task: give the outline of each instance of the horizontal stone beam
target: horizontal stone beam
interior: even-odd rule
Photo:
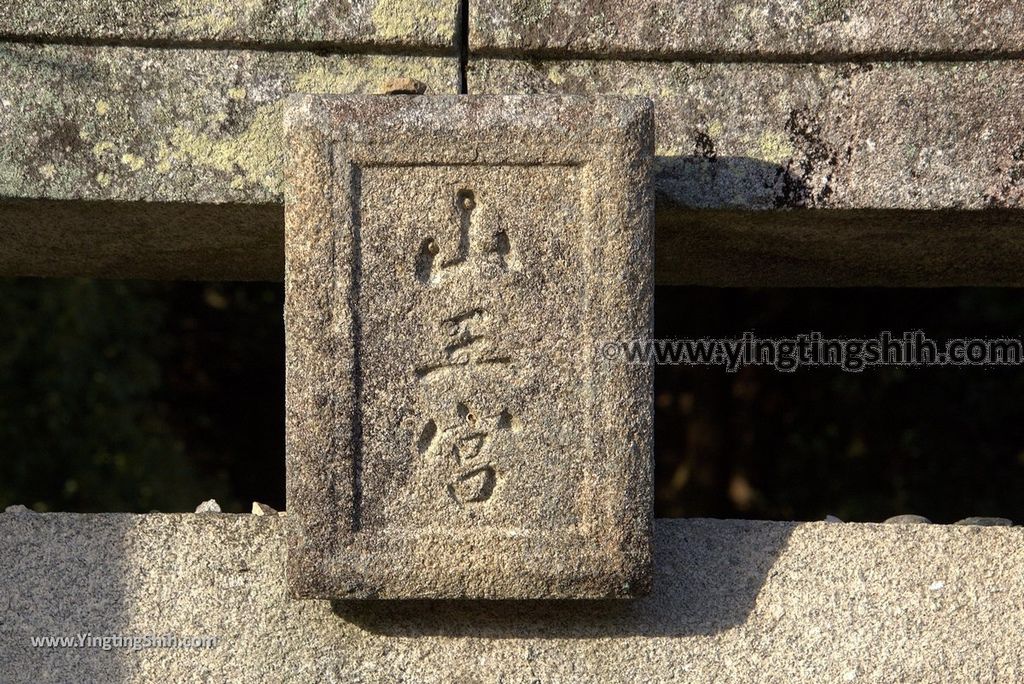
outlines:
[[[659,285],[697,285],[727,287],[862,286],[891,287],[968,286],[1024,286],[1024,210],[951,211],[685,211],[662,208],[656,215],[655,279]],[[282,204],[199,204],[152,202],[0,200],[0,275],[9,276],[235,280],[282,280],[284,267],[284,220]]]
[[[279,281],[284,277],[284,220],[282,204],[151,202],[17,199],[0,201],[0,276],[121,278],[125,279]]]
[[[0,14],[0,37],[7,40],[81,43],[235,45],[279,48],[314,45],[336,49],[362,48],[451,51],[455,44],[457,0],[354,0],[347,2],[328,0],[245,0],[94,0],[69,7],[53,0],[8,0]]]
[[[473,60],[469,82],[472,93],[578,93],[613,92],[651,96],[656,100],[657,134],[656,187],[664,204],[683,208],[757,210],[797,207],[887,210],[975,209],[1024,204],[1024,72],[1021,63],[787,65],[662,63],[599,61],[542,62]],[[0,197],[206,203],[260,203],[281,201],[281,100],[292,92],[373,93],[392,74],[424,80],[432,93],[453,92],[456,73],[455,61],[444,58],[218,51],[22,46],[0,48],[0,61],[9,77],[0,86]]]
[[[202,203],[261,203],[281,201],[283,99],[295,92],[338,93],[374,93],[392,76],[407,76],[423,81],[431,92],[454,93],[457,72],[455,59],[388,55],[320,55],[309,52],[282,52],[19,45],[0,46],[0,71],[6,75],[0,85],[0,197]]]
[[[1024,287],[1024,210],[945,211],[853,210],[745,211],[661,209],[656,214],[655,281],[660,285],[693,285],[723,287],[942,287],[963,286]]]
[[[657,281],[661,284],[750,285],[1024,285],[1018,237],[1024,221],[1024,67],[1013,61],[942,64],[708,64],[613,61],[539,61],[473,59],[468,81],[472,92],[567,93],[620,92],[652,96],[656,103]],[[0,46],[0,63],[8,77],[0,83],[0,275],[280,279],[283,272],[281,181],[283,98],[294,92],[373,93],[392,76],[412,76],[428,84],[428,94],[455,91],[457,60],[441,57],[190,49],[156,49],[8,44]]]
[[[664,203],[688,209],[773,209],[795,207],[889,210],[934,210],[1024,206],[1024,63],[1016,61],[937,64],[930,63],[766,64],[710,64],[610,61],[538,61],[475,59],[470,63],[469,88],[472,93],[516,92],[570,94],[611,92],[648,95],[656,100],[656,188]]]
[[[650,0],[640,3],[625,3],[618,0],[552,0],[525,2],[518,0],[475,0],[470,3],[470,45],[473,53],[483,55],[570,55],[594,57],[769,59],[829,60],[871,55],[891,58],[916,56],[963,57],[1024,52],[1024,9],[1018,3],[995,0],[864,0],[828,1],[774,0],[743,2],[736,0]]]
[[[1024,630],[1024,528],[677,520],[656,521],[653,594],[631,602],[400,602],[332,603],[286,598],[284,570],[285,549],[282,518],[229,515],[0,514],[0,595],[4,608],[0,631],[0,680],[14,682],[186,680],[201,672],[218,681],[254,681],[271,671],[279,679],[379,682],[515,681],[694,682],[1020,681],[1024,676],[1019,636]],[[213,648],[168,648],[32,647],[30,638],[79,636],[212,636],[218,640]]]

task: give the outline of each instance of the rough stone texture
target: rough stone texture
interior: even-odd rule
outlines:
[[[6,75],[0,83],[0,197],[206,203],[257,203],[280,200],[281,182],[283,99],[295,92],[356,93],[373,92],[392,76],[409,76],[428,84],[434,93],[451,92],[456,74],[452,59],[371,55],[318,55],[306,52],[284,53],[208,50],[170,50],[24,45],[0,46],[0,71]]]
[[[0,515],[0,680],[13,684],[79,681],[210,681],[443,682],[809,682],[1011,682],[1024,680],[1024,574],[1024,528],[677,520],[656,520],[653,594],[644,600],[599,602],[354,602],[299,601],[286,598],[284,518],[222,515]],[[29,637],[84,634],[103,635],[211,635],[220,638],[217,648],[120,650],[30,647]]]
[[[251,511],[252,515],[261,516],[276,515],[279,513],[275,509],[268,505],[258,502],[253,502]]]
[[[1024,176],[1024,67],[1012,61],[941,64],[684,64],[609,61],[525,62],[473,59],[469,83],[474,92],[624,92],[657,98],[658,154],[657,282],[720,285],[1021,285]],[[283,277],[283,219],[281,188],[280,98],[296,90],[375,92],[393,77],[412,77],[427,83],[430,95],[454,91],[455,59],[396,56],[322,56],[306,53],[8,45],[0,49],[1,71],[11,76],[0,82],[0,199],[0,274],[265,279]],[[825,213],[760,211],[777,208],[844,209]],[[1006,211],[955,211],[1006,206]]]
[[[657,156],[655,169],[660,208],[666,203],[688,208],[725,209],[832,208],[837,209],[971,209],[1024,206],[1024,67],[1017,61],[944,64],[704,64],[604,61],[536,61],[473,59],[468,80],[471,92],[574,93],[614,92],[655,97]]]
[[[378,94],[393,95],[398,95],[402,94],[409,95],[421,95],[425,93],[426,89],[426,85],[419,81],[405,77],[397,77],[387,80],[381,87]]]
[[[658,186],[665,199],[686,207],[753,209],[795,207],[890,209],[972,209],[992,206],[1019,207],[1024,196],[1024,68],[1012,61],[947,64],[701,64],[601,61],[533,62],[473,59],[468,84],[477,93],[625,93],[656,97]],[[280,99],[292,92],[372,93],[393,76],[409,76],[427,84],[431,95],[454,91],[455,60],[391,56],[319,56],[312,54],[9,45],[0,50],[0,63],[9,77],[0,83],[0,197],[209,203],[280,202]]]
[[[293,593],[307,597],[569,598],[636,595],[647,589],[651,506],[651,369],[626,366],[596,355],[598,341],[646,338],[651,332],[652,203],[650,188],[653,118],[649,99],[620,97],[301,97],[285,110],[289,156],[286,202],[286,294],[288,503],[293,539],[288,562]]]
[[[766,0],[755,2],[748,0],[648,0],[644,2],[623,2],[619,0],[475,0],[470,3],[471,50],[480,54],[517,53],[636,56],[661,58],[710,56],[749,59],[798,56],[804,60],[874,54],[883,57],[914,55],[972,55],[992,53],[1020,53],[1024,48],[1024,7],[1017,1],[993,0]]]
[[[218,503],[214,498],[203,502],[196,507],[195,513],[201,514],[220,513],[221,509]]]
[[[243,0],[92,0],[68,6],[54,0],[5,0],[0,13],[0,37],[58,42],[71,40],[143,43],[267,45],[273,47],[308,45],[339,47],[401,47],[409,49],[449,49],[453,46],[457,0]]]

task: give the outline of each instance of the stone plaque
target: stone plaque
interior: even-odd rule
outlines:
[[[623,97],[342,97],[298,96],[287,107],[286,277],[289,569],[290,591],[302,598],[625,598],[646,592],[649,582],[651,507],[651,369],[605,358],[602,343],[650,336],[652,291],[651,104],[647,99]]]

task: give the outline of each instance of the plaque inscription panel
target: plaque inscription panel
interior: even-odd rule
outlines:
[[[360,168],[360,243],[397,258],[385,260],[364,257],[359,291],[363,346],[361,367],[363,440],[361,528],[399,530],[439,527],[450,529],[489,527],[515,532],[576,527],[585,464],[593,460],[588,411],[592,345],[588,338],[584,316],[588,280],[578,277],[585,269],[586,216],[580,192],[580,169],[570,166],[421,166]],[[388,198],[397,192],[408,200],[392,207]],[[396,345],[387,342],[396,331],[400,337]]]
[[[289,582],[295,596],[343,598],[588,598],[642,594],[649,582],[650,488],[650,370],[602,357],[602,341],[639,338],[649,335],[651,298],[650,103],[631,98],[437,97],[302,97],[293,99],[288,108],[287,270]]]

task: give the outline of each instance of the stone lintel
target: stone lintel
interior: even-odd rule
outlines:
[[[657,285],[694,285],[723,287],[870,286],[879,287],[1024,286],[1024,210],[947,211],[797,210],[728,211],[660,209],[656,211],[655,278]],[[284,272],[284,213],[281,204],[205,204],[132,202],[34,200],[0,200],[0,272],[5,276],[133,278],[204,280],[282,280]]]
[[[8,0],[0,17],[0,36],[8,40],[150,45],[259,47],[265,49],[321,48],[339,50],[363,49],[450,52],[455,43],[457,0],[303,0],[94,0],[69,7],[55,0]]]
[[[475,92],[586,93],[623,91],[656,99],[657,277],[658,284],[764,285],[1021,285],[1024,271],[1017,236],[1022,228],[1024,73],[1014,60],[950,64],[700,64],[606,61],[527,61],[473,59],[468,84]],[[204,50],[168,50],[8,44],[0,49],[0,62],[11,78],[0,82],[0,268],[2,275],[273,279],[283,278],[281,100],[293,91],[373,92],[398,73],[427,83],[427,95],[453,91],[454,60],[422,57]]]
[[[655,103],[656,131],[655,183],[660,207],[721,210],[836,209],[867,210],[965,210],[1024,207],[1024,69],[1019,61],[925,63],[758,64],[560,60],[473,59],[467,81],[472,93],[598,94],[610,92],[651,96]]]
[[[1000,0],[858,0],[801,2],[796,0],[763,0],[757,3],[734,0],[649,0],[625,3],[618,0],[476,0],[470,3],[471,51],[480,55],[619,57],[666,59],[738,60],[788,60],[797,61],[871,59],[877,60],[922,57],[950,59],[1024,53],[1024,10],[1019,3]]]
[[[0,198],[215,204],[281,202],[283,102],[292,93],[374,94],[398,75],[425,83],[428,94],[455,93],[456,64],[449,58],[419,56],[318,54],[311,52],[271,52],[244,50],[139,48],[0,44],[0,145]]]

